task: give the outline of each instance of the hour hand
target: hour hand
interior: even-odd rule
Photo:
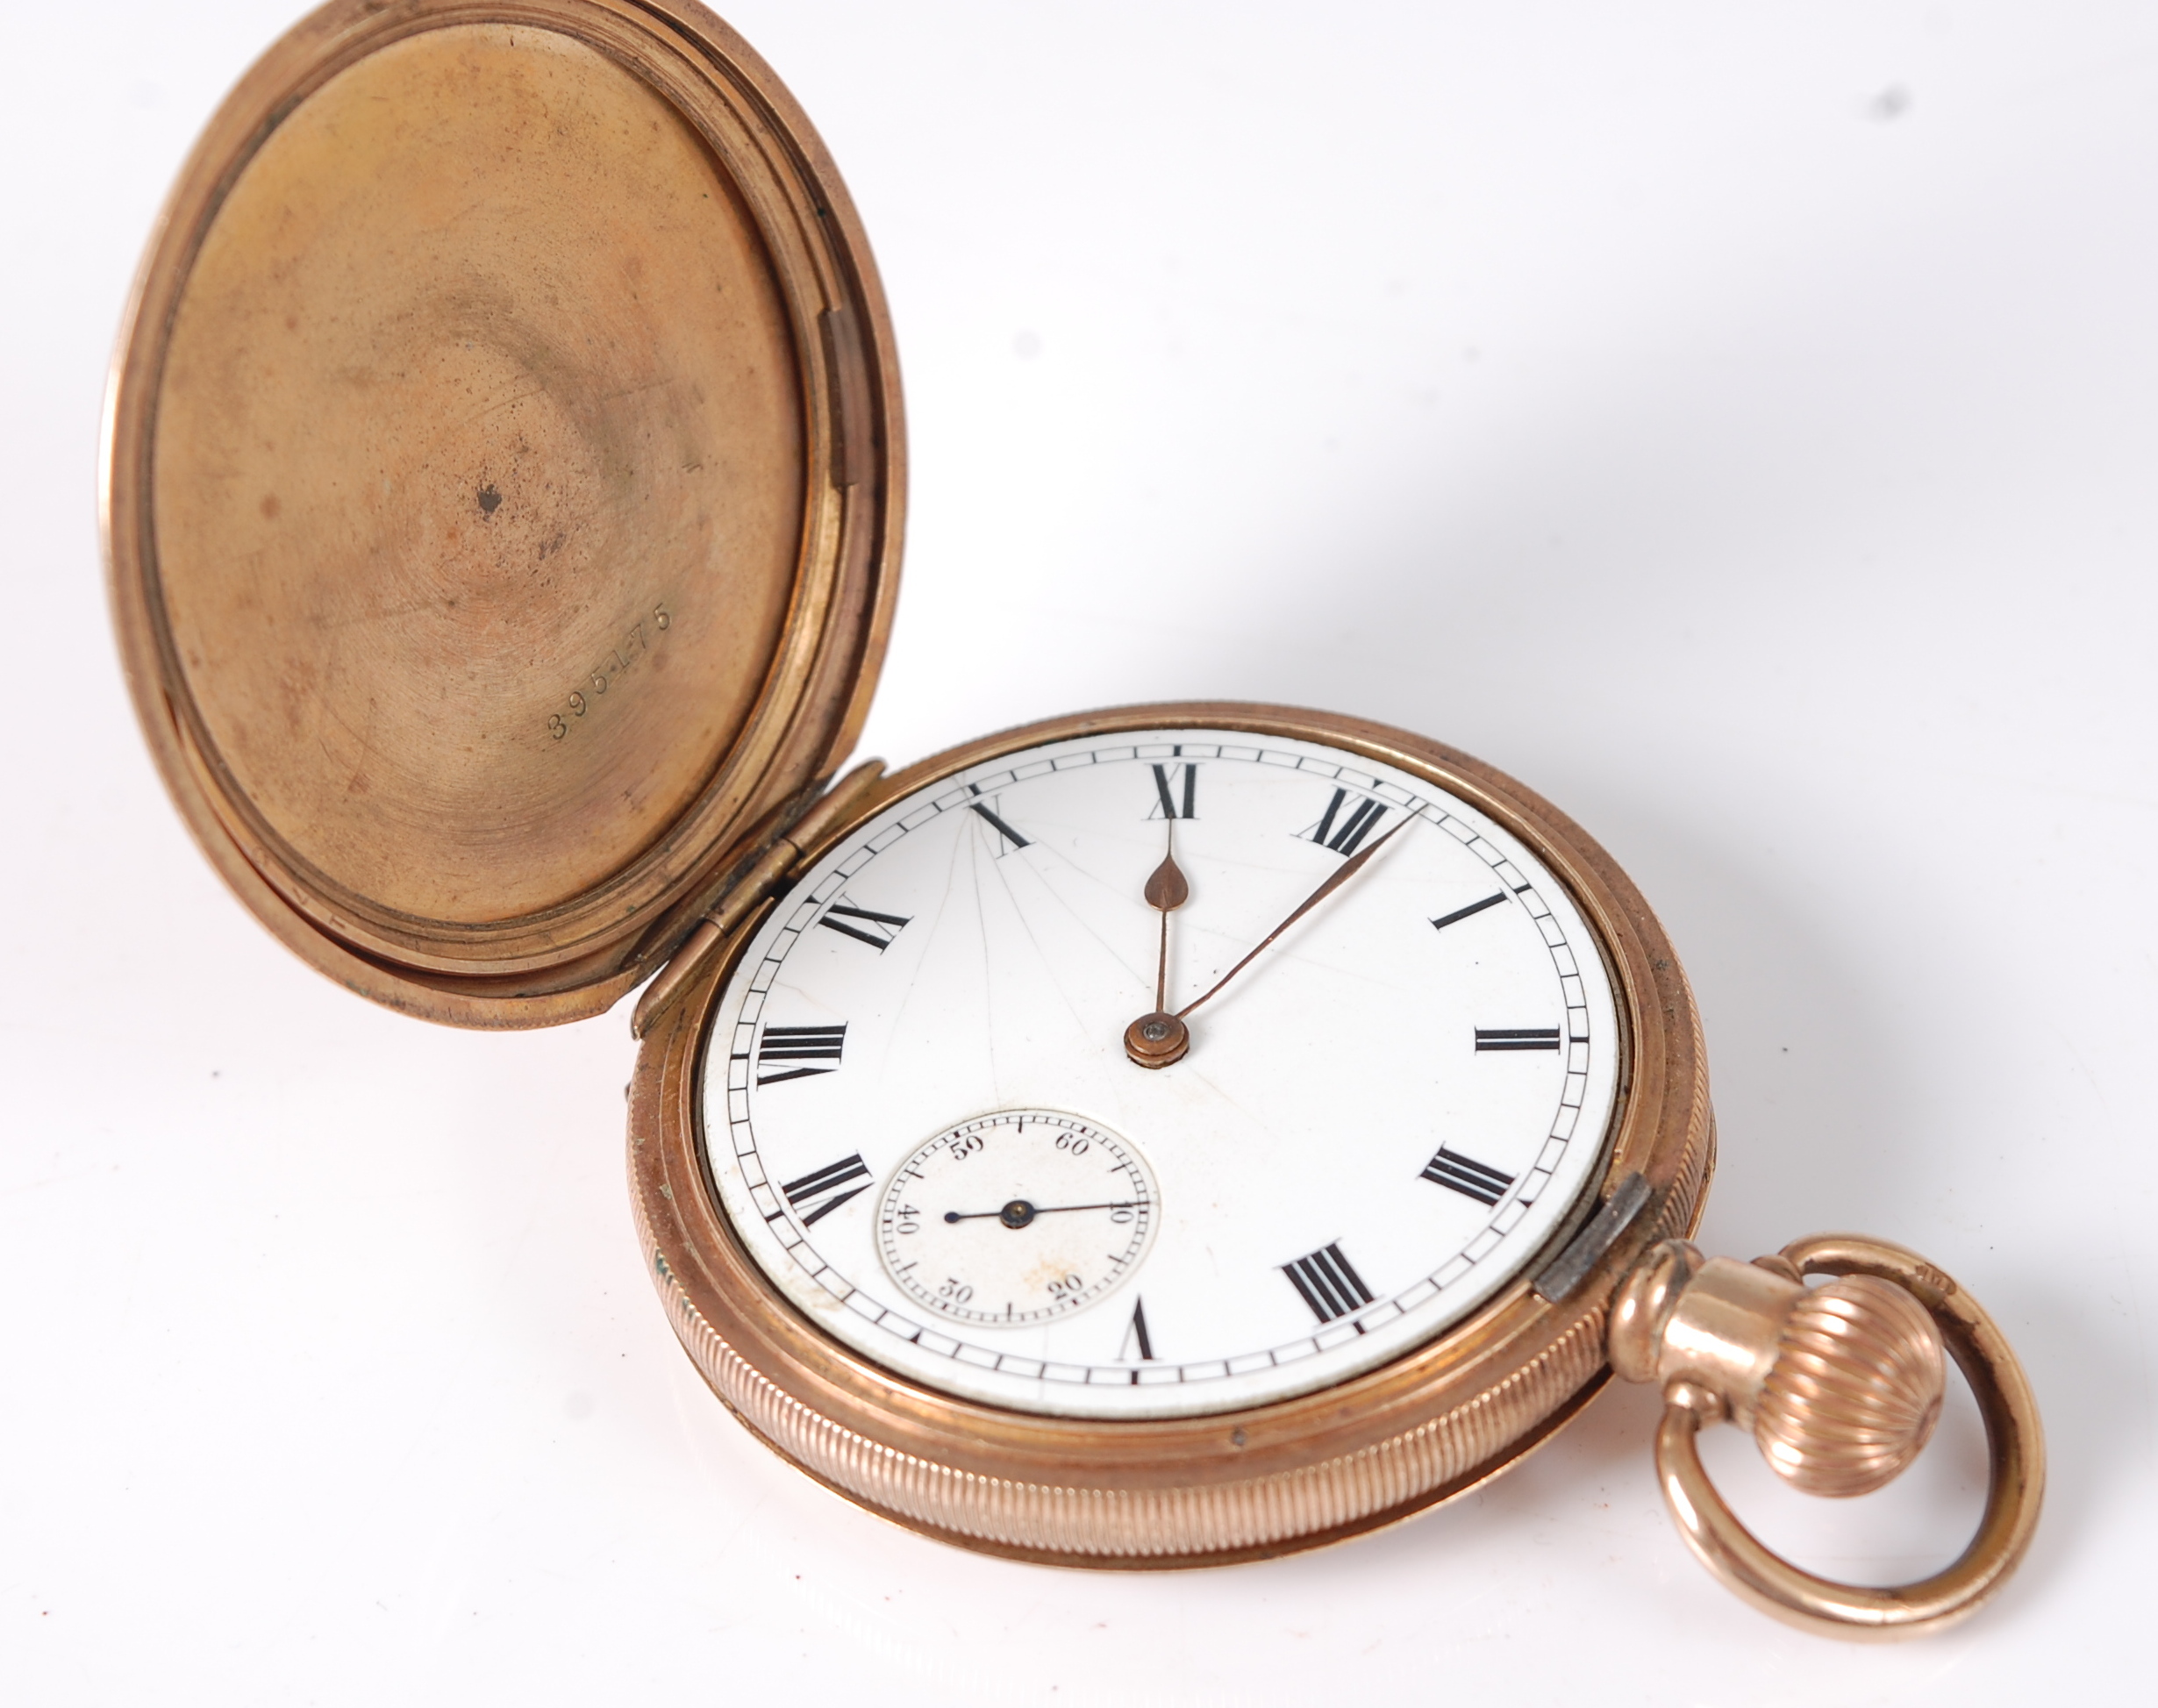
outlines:
[[[1174,821],[1169,821],[1170,845],[1161,862],[1148,877],[1143,890],[1144,900],[1161,913],[1156,997],[1154,1011],[1132,1022],[1124,1037],[1127,1055],[1135,1064],[1150,1068],[1164,1068],[1181,1059],[1189,1047],[1189,1033],[1179,1018],[1166,1012],[1166,974],[1169,914],[1190,899],[1189,883],[1173,857]]]

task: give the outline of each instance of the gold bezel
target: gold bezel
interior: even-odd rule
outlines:
[[[701,1155],[699,1076],[704,1034],[726,979],[765,911],[752,912],[643,1043],[630,1090],[629,1169],[643,1253],[679,1337],[716,1392],[768,1446],[848,1497],[910,1528],[978,1550],[1057,1564],[1138,1568],[1222,1563],[1315,1546],[1387,1524],[1472,1487],[1531,1448],[1580,1407],[1606,1376],[1604,1319],[1615,1283],[1647,1244],[1695,1226],[1712,1162],[1713,1126],[1698,1019],[1682,970],[1647,904],[1600,847],[1550,804],[1498,772],[1442,745],[1359,718],[1232,702],[1142,705],[1050,720],[966,743],[886,779],[804,851],[798,870],[895,799],[984,761],[1052,740],[1171,726],[1212,727],[1322,741],[1405,769],[1473,803],[1522,839],[1564,883],[1597,935],[1619,1005],[1625,1052],[1601,1190],[1638,1171],[1654,1193],[1649,1204],[1564,1299],[1540,1298],[1525,1277],[1438,1339],[1362,1376],[1284,1401],[1193,1418],[1124,1422],[1041,1417],[954,1398],[893,1375],[817,1330],[747,1257],[710,1190]]]

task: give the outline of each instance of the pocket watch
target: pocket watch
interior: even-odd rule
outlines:
[[[627,1160],[640,1249],[677,1336],[726,1409],[767,1445],[856,1504],[942,1541],[1029,1561],[1119,1569],[1223,1564],[1337,1540],[1412,1514],[1492,1477],[1573,1417],[1612,1374],[1661,1389],[1656,1470],[1685,1544],[1739,1593],[1810,1628],[1877,1638],[1937,1628],[1976,1609],[2026,1549],[2043,1490],[2042,1434],[2028,1385],[1995,1324],[1947,1275],[1887,1242],[1819,1235],[1747,1264],[1693,1247],[1717,1145],[1697,1013],[1672,947],[1638,890],[1585,832],[1521,784],[1440,743],[1349,717],[1265,705],[1180,703],[1084,713],[988,737],[897,772],[844,764],[870,701],[898,582],[904,468],[897,361],[869,247],[810,122],[749,46],[691,0],[333,0],[269,48],[214,116],[174,189],[138,278],[110,389],[102,501],[115,623],[144,733],[184,819],[226,883],[286,945],[359,994],[424,1018],[467,1026],[539,1026],[601,1012],[638,988]],[[1703,1473],[1697,1430],[1732,1420],[1801,1489],[1847,1496],[1885,1483],[1924,1446],[1950,1355],[1972,1383],[1989,1433],[1991,1489],[1975,1540],[1944,1573],[1890,1590],[1828,1583],[1776,1557],[1739,1524]]]

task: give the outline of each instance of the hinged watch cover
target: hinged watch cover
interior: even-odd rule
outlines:
[[[111,596],[131,690],[161,772],[211,861],[260,919],[306,960],[367,997],[434,1020],[484,1027],[545,1025],[601,1011],[656,967],[711,905],[751,835],[828,775],[853,745],[875,684],[897,587],[904,473],[896,355],[868,247],[836,171],[806,118],[754,51],[693,0],[335,1],[299,24],[251,69],[209,125],[175,189],[136,285],[109,395],[103,499]]]

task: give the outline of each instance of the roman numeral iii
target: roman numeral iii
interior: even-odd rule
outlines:
[[[1533,1051],[1557,1051],[1560,1047],[1560,1034],[1557,1027],[1529,1028],[1475,1029],[1475,1049],[1478,1052]]]
[[[1421,1171],[1420,1178],[1456,1191],[1486,1205],[1495,1205],[1511,1186],[1516,1177],[1442,1146]]]
[[[911,916],[897,916],[843,903],[833,903],[818,924],[883,952],[911,920]]]
[[[781,1189],[789,1204],[799,1210],[809,1199],[824,1198],[817,1206],[801,1216],[803,1226],[811,1226],[868,1188],[871,1175],[858,1153],[785,1184]],[[857,1180],[863,1184],[849,1185]]]
[[[1373,1302],[1373,1295],[1336,1242],[1280,1268],[1321,1324],[1331,1322]]]
[[[1358,799],[1345,814],[1342,808],[1351,800],[1348,790],[1338,786],[1318,824],[1299,835],[1345,856],[1353,855],[1369,833],[1376,828],[1389,809],[1384,804],[1368,798]]]
[[[1151,766],[1156,789],[1157,801],[1147,815],[1149,818],[1196,818],[1196,797],[1197,764],[1172,765],[1155,763]]]
[[[832,1026],[767,1026],[757,1054],[758,1085],[763,1086],[832,1071],[841,1061],[846,1023]],[[828,1062],[833,1065],[783,1067],[773,1073],[764,1071],[775,1065],[797,1062]]]

